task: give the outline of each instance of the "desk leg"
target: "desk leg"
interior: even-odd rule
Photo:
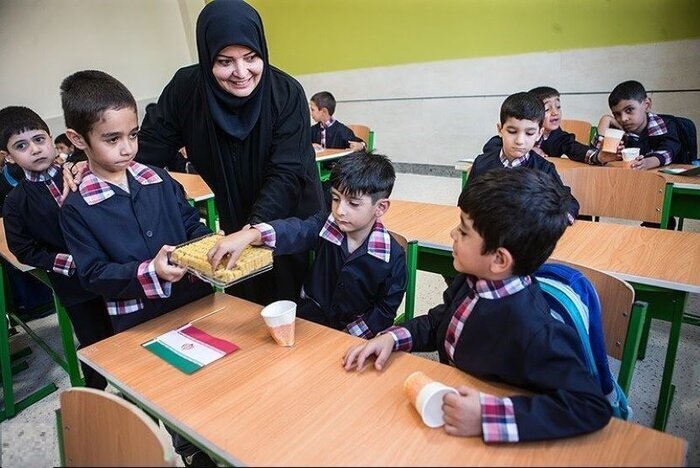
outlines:
[[[72,325],[65,309],[60,302],[55,293],[53,297],[59,325],[66,364],[66,369],[72,386],[86,386],[81,373],[77,356],[75,342],[73,336],[73,330]]]
[[[217,232],[217,215],[215,203],[214,198],[210,198],[206,200],[207,224],[207,225],[213,232]]]
[[[461,175],[462,187],[463,189],[467,184],[468,178],[469,174],[470,173],[466,171],[462,171]]]
[[[417,271],[417,266],[418,244],[415,242],[409,242],[407,246],[406,256],[407,262],[407,275],[406,298],[404,321],[414,318],[415,306]]]

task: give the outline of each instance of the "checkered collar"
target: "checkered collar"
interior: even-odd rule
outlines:
[[[647,131],[649,136],[659,136],[667,133],[667,128],[665,123],[663,119],[659,115],[652,113],[647,113]]]
[[[327,128],[331,126],[335,123],[336,120],[332,117],[327,121],[325,122],[321,122],[320,127],[323,128]]]
[[[88,169],[83,178],[79,188],[81,195],[88,205],[95,205],[113,196],[115,193],[110,184],[100,179]],[[142,185],[148,185],[162,182],[162,178],[152,169],[147,166],[132,161],[127,169],[136,182]]]
[[[374,225],[367,241],[367,253],[378,259],[388,263],[390,261],[391,239],[389,233],[381,222],[377,220]],[[339,246],[341,245],[345,235],[336,223],[332,214],[330,214],[319,234],[321,238]]]
[[[502,149],[499,155],[499,158],[504,167],[510,168],[515,167],[524,166],[527,162],[529,160],[530,154],[529,152],[523,156],[515,159],[511,161],[508,160],[504,154]]]
[[[45,182],[54,178],[58,174],[60,170],[60,166],[56,165],[52,165],[46,170],[42,172],[39,172],[24,170],[25,176],[28,181],[35,182]]]
[[[498,281],[493,281],[482,279],[472,275],[467,275],[466,279],[469,286],[480,298],[489,299],[500,299],[516,293],[524,289],[532,283],[532,276],[514,276]]]

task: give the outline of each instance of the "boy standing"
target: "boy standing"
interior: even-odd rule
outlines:
[[[389,198],[395,179],[395,173],[390,161],[384,156],[362,152],[349,155],[339,160],[332,170],[330,181],[332,185],[332,213],[321,212],[306,220],[292,218],[259,224],[230,235],[218,243],[209,254],[215,267],[227,253],[231,254],[227,267],[233,266],[241,251],[249,244],[274,247],[276,256],[314,250],[316,259],[302,289],[297,316],[358,336],[369,338],[392,325],[406,288],[405,254],[403,248],[393,239],[380,220],[389,208]]]
[[[563,185],[554,165],[532,150],[536,143],[543,135],[544,106],[542,101],[531,93],[519,92],[510,96],[503,102],[500,112],[500,122],[497,126],[502,142],[502,147],[491,147],[476,158],[469,174],[470,181],[491,170],[504,167],[508,168],[525,167],[538,170],[546,173],[567,192],[568,197],[565,202],[569,213],[571,223],[578,216],[579,206],[577,201],[571,194],[569,188]]]
[[[13,106],[0,110],[0,155],[23,170],[25,177],[20,179],[13,190],[8,195],[3,206],[4,224],[9,249],[20,262],[47,271],[53,288],[67,312],[81,347],[95,343],[114,334],[102,298],[95,294],[85,291],[75,273],[75,265],[59,228],[59,209],[63,201],[63,182],[61,168],[53,164],[56,153],[47,125],[36,113],[25,107]],[[81,366],[88,387],[106,389],[106,379],[81,361]]]
[[[376,354],[375,368],[381,371],[392,351],[438,351],[441,363],[449,363],[478,378],[503,382],[537,393],[532,396],[514,396],[500,398],[463,386],[458,388],[459,395],[446,395],[443,404],[447,433],[460,436],[482,436],[485,442],[514,442],[553,439],[584,434],[605,427],[611,416],[611,410],[596,378],[587,371],[576,330],[554,319],[537,281],[532,275],[549,256],[567,226],[566,193],[550,176],[531,169],[513,170],[498,169],[488,173],[467,184],[458,201],[461,210],[460,223],[452,232],[454,267],[460,273],[444,294],[444,302],[428,312],[386,332],[366,343],[352,347],[344,354],[343,363],[346,370],[364,370],[366,359]]]
[[[312,126],[311,131],[312,143],[317,152],[327,148],[342,149],[350,149],[354,151],[367,150],[366,143],[357,137],[352,130],[332,117],[335,111],[336,105],[336,100],[330,92],[324,91],[314,94],[311,98],[309,104],[312,118],[316,124]]]
[[[610,127],[621,129],[625,132],[623,139],[624,147],[640,147],[640,156],[632,162],[631,167],[638,170],[645,170],[667,165],[678,161],[681,150],[681,144],[678,127],[672,116],[663,116],[650,112],[652,104],[642,84],[636,81],[627,81],[617,85],[609,95],[608,102],[613,115],[606,115],[601,117],[598,127],[598,135],[595,139],[596,144],[601,145],[605,130]]]

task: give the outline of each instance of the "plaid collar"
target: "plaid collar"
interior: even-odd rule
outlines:
[[[335,123],[335,120],[332,116],[328,121],[320,123],[320,126],[323,130],[323,128],[327,128],[331,126]]]
[[[528,162],[530,155],[530,151],[523,156],[515,159],[511,161],[508,160],[504,154],[502,149],[499,155],[499,158],[504,167],[509,168],[523,166]]]
[[[647,113],[647,131],[649,136],[659,136],[667,133],[667,129],[666,125],[664,121],[661,117],[656,114],[652,113]]]
[[[390,261],[391,238],[388,232],[380,220],[376,220],[368,239],[367,244],[367,253],[372,256],[387,263]],[[320,237],[336,245],[340,246],[345,236],[336,223],[332,214],[330,214],[327,219],[319,234]]]
[[[516,293],[524,289],[532,283],[532,276],[513,276],[502,280],[496,281],[484,280],[472,275],[467,275],[466,280],[469,286],[480,298],[489,299],[500,299]]]
[[[88,205],[95,205],[113,196],[115,193],[110,184],[100,179],[88,169],[83,178],[79,188],[81,195]],[[142,185],[148,185],[162,182],[162,178],[153,170],[147,166],[132,161],[126,170],[131,174],[135,181]]]
[[[46,170],[42,172],[28,171],[24,169],[25,176],[28,181],[35,182],[44,182],[53,179],[59,172],[61,168],[57,165],[52,165]]]

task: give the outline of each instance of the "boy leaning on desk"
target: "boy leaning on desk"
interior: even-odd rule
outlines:
[[[469,183],[460,196],[458,204],[461,209],[459,223],[452,231],[454,267],[460,273],[444,293],[444,301],[424,315],[387,330],[371,340],[348,349],[343,358],[344,369],[363,371],[370,357],[376,356],[374,366],[377,371],[383,370],[392,351],[438,351],[441,362],[450,364],[478,378],[506,383],[534,393],[531,397],[515,395],[501,398],[464,386],[457,388],[458,394],[445,395],[443,405],[446,432],[458,436],[482,436],[485,442],[515,442],[563,438],[588,433],[604,427],[611,417],[611,409],[596,379],[586,369],[579,340],[574,329],[554,319],[533,273],[550,255],[567,226],[568,195],[562,186],[546,173],[528,168],[492,169]]]

